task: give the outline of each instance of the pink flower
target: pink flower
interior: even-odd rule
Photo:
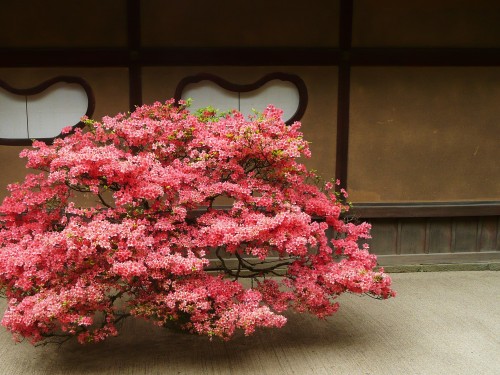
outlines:
[[[190,114],[183,102],[170,101],[138,107],[133,113],[102,118],[101,123],[84,118],[85,129],[64,128],[65,137],[56,139],[52,145],[36,141],[20,154],[37,174],[28,174],[23,182],[9,185],[9,194],[0,206],[0,291],[7,296],[9,304],[1,323],[18,339],[27,338],[34,344],[55,334],[73,336],[81,343],[97,342],[118,334],[118,322],[129,316],[142,317],[160,326],[174,326],[192,333],[228,339],[239,329],[248,335],[261,328],[282,327],[287,320],[281,313],[289,309],[311,313],[323,318],[337,312],[339,295],[348,292],[387,298],[394,296],[390,277],[381,270],[375,271],[376,260],[362,240],[370,238],[370,224],[345,223],[340,216],[348,207],[337,198],[333,183],[327,182],[322,188],[312,182],[318,177],[301,163],[299,158],[311,156],[308,144],[303,138],[298,122],[288,126],[283,122],[281,110],[269,105],[262,115],[247,119],[237,111],[222,117],[211,109],[199,117]],[[240,280],[250,278],[253,285],[245,288]],[[221,210],[220,201],[228,206]]]

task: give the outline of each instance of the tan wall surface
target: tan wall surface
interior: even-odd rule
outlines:
[[[91,86],[95,96],[96,104],[93,118],[98,119],[106,115],[114,115],[120,112],[124,112],[128,111],[129,102],[128,93],[128,74],[126,68],[32,68],[28,69],[16,68],[10,69],[0,69],[0,78],[15,88],[27,88],[32,87],[46,80],[59,75],[69,75],[78,76],[86,80]],[[7,192],[5,188],[10,183],[23,180],[23,176],[28,172],[25,168],[25,160],[18,159],[18,154],[25,147],[9,146],[0,146],[0,202],[4,198]]]
[[[0,47],[62,47],[125,46],[127,42],[126,21],[126,1],[122,0],[45,0],[41,1],[11,0],[2,0],[0,6]]]
[[[172,97],[179,81],[186,76],[204,72],[216,74],[229,81],[242,84],[251,83],[268,73],[278,71],[297,74],[304,80],[308,90],[309,101],[307,109],[302,121],[305,138],[311,142],[312,158],[305,161],[309,168],[317,169],[324,178],[333,178],[335,169],[337,81],[337,69],[322,67],[253,67],[249,68],[205,67],[176,67],[172,68],[143,68],[143,97],[145,103],[151,103],[158,100],[164,101]],[[65,69],[43,68],[39,69],[0,69],[0,77],[14,87],[30,87],[54,76],[63,74],[79,76],[87,80],[93,89],[96,97],[96,110],[93,117],[97,119],[105,115],[111,115],[128,110],[128,94],[127,71],[123,69],[113,69],[69,68]],[[23,160],[18,159],[18,154],[24,147],[0,146],[0,200],[5,196],[5,188],[8,183],[21,180],[26,172]]]
[[[358,47],[469,47],[500,47],[500,2],[496,0],[415,0],[408,2],[397,0],[355,0],[354,5],[353,34],[353,46]]]
[[[500,68],[359,68],[352,69],[351,104],[351,129],[349,151],[349,188],[352,200],[356,202],[500,200],[500,89]]]
[[[177,85],[182,78],[203,72],[215,74],[231,82],[242,84],[252,83],[266,74],[278,71],[297,75],[303,79],[307,87],[309,100],[305,114],[301,121],[305,140],[312,142],[310,146],[313,158],[304,161],[309,168],[316,169],[323,177],[328,179],[334,177],[335,167],[336,139],[337,87],[337,67],[248,67],[244,68],[232,67],[185,67],[163,68],[157,68],[143,68],[143,99],[145,103],[151,103],[155,101],[164,101],[173,96]]]
[[[26,161],[19,158],[19,153],[26,147],[22,146],[0,146],[0,203],[8,193],[6,189],[8,184],[19,182],[23,181],[25,176],[28,171],[25,167]]]
[[[128,111],[129,103],[128,69],[124,68],[76,68],[0,68],[0,79],[4,81],[15,88],[30,88],[56,76],[65,75],[81,77],[88,82],[94,92],[96,104],[93,117],[97,119],[105,115],[113,115],[119,112]]]
[[[264,0],[244,1],[222,0],[191,2],[181,1],[141,0],[142,41],[144,46],[179,46],[183,47],[206,46],[338,46],[339,0],[313,0],[309,2],[289,0]]]
[[[496,200],[500,199],[500,122],[500,108],[497,104],[500,98],[500,68],[378,68],[354,67],[352,71],[351,124],[348,182],[351,200],[355,202],[386,202]],[[251,83],[269,72],[280,71],[299,75],[305,81],[309,95],[309,103],[302,121],[305,138],[311,142],[312,160],[305,160],[309,168],[317,169],[324,178],[333,178],[335,169],[336,135],[337,69],[333,67],[152,67],[143,69],[143,100],[147,103],[171,98],[179,81],[186,76],[204,72],[216,74],[229,81],[240,84]],[[93,117],[97,119],[105,115],[128,111],[128,74],[125,68],[45,68],[33,69],[0,69],[0,77],[14,87],[23,88],[30,87],[54,76],[63,74],[80,76],[89,82],[96,96],[96,110]],[[4,197],[6,184],[19,181],[26,172],[17,156],[22,147],[0,146],[0,199]]]

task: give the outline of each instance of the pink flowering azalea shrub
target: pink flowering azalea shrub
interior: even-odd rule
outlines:
[[[390,276],[375,270],[376,259],[359,240],[369,238],[369,224],[346,223],[340,216],[349,208],[332,183],[316,184],[318,177],[297,160],[310,155],[307,142],[302,139],[299,122],[287,127],[281,119],[281,111],[271,106],[261,115],[248,119],[237,112],[221,116],[209,110],[193,116],[182,102],[178,105],[171,101],[138,108],[131,114],[103,118],[100,123],[85,119],[86,126],[49,145],[35,141],[32,148],[21,152],[29,167],[39,172],[27,175],[24,182],[9,185],[10,194],[0,207],[0,291],[9,301],[2,323],[18,339],[27,338],[33,343],[76,337],[82,343],[99,341],[118,334],[119,322],[127,317],[143,318],[161,326],[178,328],[196,334],[229,338],[239,329],[250,335],[258,327],[281,327],[287,322],[282,313],[289,309],[327,317],[338,309],[337,297],[344,292],[367,294],[383,299],[393,296]],[[223,210],[218,203],[223,198],[227,204]],[[251,280],[245,288],[241,282]]]

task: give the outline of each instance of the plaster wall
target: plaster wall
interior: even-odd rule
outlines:
[[[128,111],[129,102],[128,91],[128,74],[127,69],[123,68],[5,68],[0,70],[0,78],[15,88],[29,88],[58,75],[72,75],[81,77],[89,83],[94,93],[96,103],[93,118],[98,119],[106,115],[111,115]],[[7,184],[22,181],[27,171],[25,167],[26,160],[19,159],[18,154],[25,146],[0,146],[0,202],[7,194],[6,188]]]
[[[355,67],[352,71],[350,141],[349,148],[349,188],[353,202],[449,201],[500,200],[500,106],[500,68],[469,67],[465,68]]]

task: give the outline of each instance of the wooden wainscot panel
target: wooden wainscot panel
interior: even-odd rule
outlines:
[[[452,234],[452,225],[450,219],[440,218],[435,219],[429,219],[428,248],[428,253],[447,253],[451,252]]]
[[[478,227],[478,218],[457,218],[453,220],[453,229],[454,235],[452,252],[464,252],[477,251]]]
[[[397,254],[397,244],[398,226],[396,220],[386,219],[370,220],[370,222],[372,225],[372,229],[371,233],[372,237],[368,242],[370,246],[370,251],[376,254]]]
[[[399,244],[400,248],[399,254],[419,254],[425,252],[426,238],[426,229],[425,220],[419,219],[414,219],[410,220],[401,222],[401,227]]]
[[[500,217],[488,217],[480,219],[480,226],[479,251],[490,251],[499,250],[499,243],[497,240],[500,225]]]

